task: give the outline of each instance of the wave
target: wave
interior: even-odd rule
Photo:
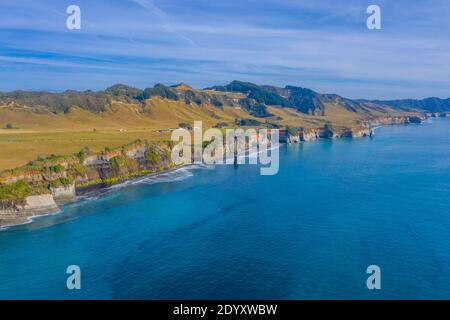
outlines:
[[[159,183],[175,182],[184,180],[188,178],[193,176],[193,175],[189,170],[184,168],[181,168],[174,171],[165,173],[162,173],[156,176],[143,179],[140,181],[136,181],[136,183],[143,183],[149,185]]]
[[[85,194],[77,196],[75,200],[62,205],[61,209],[58,212],[41,214],[29,217],[22,223],[11,225],[0,226],[0,230],[8,229],[11,227],[30,224],[36,219],[48,216],[53,216],[63,212],[65,207],[70,207],[72,208],[84,205],[86,202],[106,200],[110,198],[114,193],[113,191],[131,186],[140,184],[151,185],[161,183],[179,182],[194,176],[192,171],[201,170],[214,170],[217,165],[213,165],[201,163],[194,163],[177,168],[161,172],[153,173],[145,176],[134,178],[106,188],[97,189]],[[261,151],[248,155],[250,157],[257,156]],[[273,150],[276,148],[272,148],[269,150]]]
[[[129,180],[123,182],[109,187],[103,190],[106,192],[122,188],[133,185],[142,184],[147,184],[147,185],[159,183],[164,183],[181,181],[193,176],[192,170],[209,169],[209,167],[205,165],[199,164],[192,164],[194,165],[189,165],[179,168],[158,173],[151,174],[141,177],[136,178]],[[97,194],[89,197],[89,199],[96,198],[100,198],[102,194]]]
[[[113,195],[114,191],[131,186],[142,184],[150,185],[160,183],[166,183],[182,181],[193,176],[192,170],[206,169],[210,169],[209,166],[198,164],[194,164],[162,172],[154,173],[139,177],[134,178],[105,188],[98,189],[82,195],[77,196],[75,201],[65,204],[73,207],[82,205],[84,202],[89,201],[105,200]]]
[[[376,126],[369,128],[375,133],[376,130],[380,128],[384,127],[384,125],[380,125]]]
[[[0,231],[6,230],[13,227],[21,226],[31,224],[36,219],[48,216],[54,216],[61,213],[62,211],[60,208],[58,211],[50,213],[44,213],[31,216],[25,217],[26,219],[24,222],[15,224],[0,226]]]

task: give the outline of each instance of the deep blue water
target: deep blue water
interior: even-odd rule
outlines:
[[[65,206],[61,214],[38,218],[33,223],[0,231],[0,298],[196,299],[291,299],[450,298],[450,119],[437,119],[421,125],[379,127],[375,137],[352,140],[321,141],[281,147],[280,152],[280,172],[274,176],[260,176],[258,166],[221,166],[214,169],[180,170],[169,175],[116,189],[97,200],[87,200]],[[370,292],[366,286],[366,267],[373,264],[381,266],[382,290]],[[73,264],[81,267],[82,290],[66,290],[66,267]]]

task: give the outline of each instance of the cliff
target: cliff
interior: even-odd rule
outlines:
[[[44,214],[49,214],[58,212],[59,208],[56,203],[52,195],[53,194],[44,194],[40,195],[27,196],[23,201],[11,201],[5,202],[5,201],[0,204],[0,226],[3,226],[19,224],[27,222],[31,217]]]
[[[427,117],[427,115],[425,114],[413,114],[415,115],[397,116],[379,117],[375,119],[371,119],[367,121],[363,122],[365,126],[370,128],[382,125],[401,124],[409,124],[414,123],[419,124],[423,122]]]
[[[51,187],[52,195],[55,201],[59,203],[69,202],[75,199],[76,195],[76,191],[75,184],[71,184],[69,185],[65,185],[58,187]]]
[[[74,155],[68,156],[52,156],[33,161],[23,167],[5,171],[0,174],[0,226],[26,222],[30,216],[54,212],[59,210],[57,203],[62,203],[75,200],[76,195],[93,189],[104,188],[131,178],[165,170],[173,167],[170,157],[170,149],[171,143],[167,142],[149,143],[145,141],[137,140],[137,141],[113,150],[107,148],[98,154],[94,154],[86,148]]]
[[[30,216],[59,211],[57,203],[62,203],[75,200],[77,195],[96,189],[110,186],[131,178],[165,170],[174,167],[170,155],[172,142],[155,142],[151,143],[141,140],[137,140],[131,143],[116,149],[105,148],[101,153],[93,153],[87,147],[75,154],[67,156],[52,156],[35,160],[22,167],[4,171],[0,173],[0,226],[26,222]],[[421,123],[425,116],[416,114],[404,116],[375,118],[349,128],[333,128],[332,123],[327,123],[323,128],[308,129],[287,127],[280,131],[280,142],[295,143],[320,139],[336,139],[345,137],[356,138],[373,135],[372,127],[380,125],[411,123]]]
[[[321,128],[313,128],[293,130],[291,127],[285,130],[280,130],[280,142],[285,143],[294,143],[318,140],[319,139],[337,139],[346,137],[349,138],[356,138],[372,136],[374,133],[372,128],[380,125],[403,124],[410,124],[414,123],[419,124],[427,118],[427,115],[417,114],[412,115],[381,117],[365,121],[359,125],[347,128],[334,129],[330,123]]]

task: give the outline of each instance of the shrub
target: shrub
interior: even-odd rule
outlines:
[[[71,185],[73,182],[74,181],[70,178],[68,178],[62,177],[58,179],[51,182],[51,186],[55,188],[63,186]]]
[[[192,126],[188,123],[179,123],[179,127],[184,129],[191,130],[192,128]]]
[[[73,167],[74,172],[81,175],[86,173],[87,170],[86,169],[83,165],[79,164],[74,164]]]
[[[58,164],[59,165],[57,165],[50,167],[50,169],[52,172],[59,173],[63,170],[63,167],[62,166]]]
[[[76,186],[80,188],[83,187],[87,187],[92,185],[96,185],[102,183],[103,181],[99,178],[92,180],[85,183],[79,184]]]
[[[20,180],[13,184],[5,185],[0,186],[0,200],[7,200],[22,199],[31,194],[33,190],[31,186],[24,180]]]
[[[173,100],[178,100],[178,97],[176,93],[170,88],[166,86],[161,84],[157,84],[152,88],[145,88],[141,94],[137,96],[137,99],[142,101],[152,97],[157,96]]]
[[[261,122],[257,121],[259,120],[251,119],[235,119],[235,124],[239,126],[257,126],[261,125]]]
[[[112,177],[114,178],[109,178],[103,179],[103,183],[105,183],[107,185],[111,185],[116,184],[120,182],[120,179],[116,177]]]
[[[219,122],[221,123],[217,123],[214,127],[215,128],[225,128],[229,125],[225,122]]]
[[[166,145],[170,148],[168,149],[173,149],[173,148],[175,144],[175,142],[171,140],[167,140],[166,142],[165,140]]]
[[[79,160],[82,163],[85,159],[88,154],[92,152],[90,148],[86,146],[82,149],[76,154],[75,155]]]
[[[150,162],[152,165],[156,165],[160,160],[160,156],[156,151],[154,148],[149,148],[145,154],[145,156],[146,160]]]
[[[211,99],[211,102],[213,106],[218,107],[223,107],[223,103],[216,98],[212,98],[214,99]]]
[[[124,162],[122,157],[121,156],[117,156],[110,159],[109,162],[112,168],[113,169],[117,170],[120,169],[120,168],[123,163]]]
[[[155,172],[152,170],[144,169],[140,171],[139,174],[141,175],[145,175]]]

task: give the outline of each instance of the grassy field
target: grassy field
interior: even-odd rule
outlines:
[[[192,125],[195,120],[202,120],[205,127],[211,127],[220,122],[233,123],[235,118],[250,116],[243,111],[235,108],[226,107],[222,110],[211,106],[190,106],[177,102],[154,98],[147,101],[144,107],[132,104],[114,103],[111,108],[102,113],[93,113],[76,107],[64,114],[54,114],[44,109],[0,107],[0,124],[2,128],[8,123],[12,124],[15,129],[0,129],[0,170],[8,169],[23,165],[41,155],[57,154],[62,155],[77,152],[87,145],[96,152],[100,151],[106,147],[117,147],[138,139],[157,140],[170,139],[170,132],[160,133],[156,130],[177,128],[179,123],[186,122]]]
[[[355,120],[361,120],[362,116],[348,111],[337,106],[327,106],[325,117],[311,116],[300,113],[294,109],[269,107],[269,111],[275,117],[265,118],[256,118],[250,115],[239,107],[227,107],[219,108],[210,106],[187,105],[182,102],[171,101],[155,97],[146,101],[145,105],[129,104],[117,102],[104,112],[96,113],[75,107],[68,112],[55,114],[43,108],[35,108],[0,106],[0,127],[4,127],[9,122],[15,129],[0,129],[0,170],[9,169],[23,165],[41,155],[57,154],[61,155],[75,153],[87,145],[96,152],[108,147],[117,147],[128,143],[136,139],[158,140],[170,138],[170,133],[160,133],[156,130],[177,128],[180,123],[184,122],[193,125],[194,120],[202,120],[204,128],[211,127],[220,122],[225,122],[232,125],[236,118],[252,118],[262,122],[269,122],[296,127],[313,128],[321,127],[328,121],[332,121],[335,127],[355,125]]]
[[[137,139],[165,139],[170,138],[168,134],[155,133],[154,131],[135,131],[131,132],[105,131],[99,131],[95,132],[89,131],[66,131],[48,132],[42,131],[30,132],[17,130],[17,132],[9,133],[16,130],[6,130],[2,129],[0,132],[0,170],[8,169],[23,165],[41,155],[57,154],[61,155],[74,153],[80,151],[83,147],[88,146],[96,152],[100,151],[106,147],[117,147],[128,143]]]

